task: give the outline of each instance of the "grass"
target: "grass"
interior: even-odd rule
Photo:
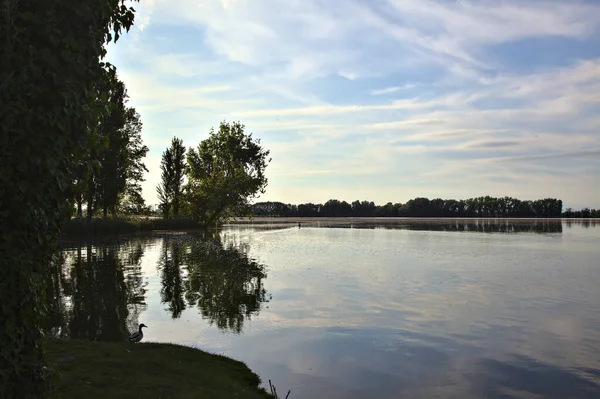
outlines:
[[[99,219],[95,218],[88,222],[86,219],[72,219],[67,222],[63,228],[63,235],[68,236],[93,235],[132,233],[144,231],[163,230],[175,230],[198,229],[203,226],[190,219],[171,219],[138,217],[123,217],[119,218]]]
[[[51,372],[51,385],[50,398],[84,398],[88,399],[101,398],[212,398],[216,399],[233,397],[242,399],[274,398],[263,389],[259,388],[260,378],[243,363],[220,355],[211,354],[197,349],[171,344],[145,343],[139,344],[97,342],[78,340],[50,339],[47,343],[47,351],[48,361]]]

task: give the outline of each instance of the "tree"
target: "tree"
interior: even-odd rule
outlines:
[[[163,152],[161,163],[161,181],[157,187],[157,191],[160,203],[160,207],[163,212],[164,217],[168,218],[171,211],[173,212],[173,216],[178,216],[180,212],[180,206],[182,201],[183,191],[183,185],[186,165],[185,160],[185,148],[181,139],[174,137],[171,142],[171,146]]]
[[[139,115],[134,108],[126,107],[128,96],[124,83],[119,80],[114,72],[107,75],[105,84],[106,94],[109,98],[110,114],[101,120],[97,130],[100,137],[96,139],[104,145],[96,145],[93,152],[97,157],[97,166],[90,169],[90,179],[87,187],[90,192],[88,196],[88,218],[91,218],[95,207],[94,202],[98,202],[102,209],[104,218],[106,218],[109,212],[114,215],[120,199],[130,198],[138,202],[141,197],[141,182],[145,180],[143,174],[148,171],[143,160],[148,151],[148,147],[143,144],[141,136],[142,125]]]
[[[147,146],[143,144],[141,135],[142,127],[140,116],[134,108],[127,108],[125,112],[125,119],[124,134],[126,138],[125,155],[125,162],[123,166],[125,183],[124,191],[119,192],[120,199],[127,201],[132,205],[131,213],[140,214],[148,211],[143,197],[141,184],[144,180],[144,172],[148,172],[147,166],[143,163],[143,159],[149,150]],[[113,214],[115,205],[113,204]]]
[[[97,171],[96,179],[98,196],[98,200],[102,209],[104,218],[106,219],[109,209],[114,210],[116,205],[119,193],[125,190],[126,173],[125,170],[127,138],[124,133],[125,119],[125,104],[127,96],[126,90],[123,82],[119,81],[114,73],[107,76],[106,89],[110,106],[110,114],[100,121],[99,133],[105,140],[107,144],[103,150],[99,155],[100,166]]]
[[[195,151],[192,147],[188,152],[188,163],[186,191],[192,217],[204,225],[214,225],[229,216],[244,214],[248,212],[249,199],[254,198],[263,193],[267,185],[265,170],[270,160],[269,151],[260,146],[260,140],[253,140],[252,134],[246,135],[244,132],[245,126],[238,122],[229,123],[221,122],[218,132],[211,129],[209,137],[201,142]]]
[[[141,191],[135,190],[136,191],[127,192],[119,199],[118,212],[122,214],[129,215],[150,215],[151,211],[150,207],[146,205],[145,201],[141,194]]]
[[[171,144],[171,151],[173,155],[173,179],[172,186],[173,212],[174,216],[178,216],[180,211],[180,205],[182,198],[182,190],[184,181],[185,169],[186,165],[185,158],[186,154],[185,153],[186,150],[181,139],[174,137]]]
[[[159,206],[165,218],[169,217],[173,197],[172,196],[172,190],[174,178],[173,161],[173,155],[171,148],[167,148],[162,154],[161,165],[161,181],[156,189],[157,191],[158,198],[160,202]]]
[[[41,330],[43,282],[58,240],[60,229],[72,206],[69,199],[74,197],[72,179],[86,141],[86,130],[95,124],[104,111],[95,101],[94,84],[109,66],[100,60],[106,55],[105,43],[118,39],[122,28],[128,29],[133,24],[134,10],[125,6],[118,0],[94,0],[75,2],[65,0],[29,1],[5,0],[0,11],[0,43],[2,54],[0,58],[0,196],[0,301],[0,321],[0,398],[35,398],[44,396],[45,385],[43,348]]]

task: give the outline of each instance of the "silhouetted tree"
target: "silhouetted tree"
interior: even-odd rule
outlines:
[[[174,157],[171,148],[167,148],[162,154],[161,165],[161,180],[156,189],[157,190],[158,198],[160,203],[159,206],[165,218],[169,217],[172,204],[173,196],[172,188],[175,177],[174,174]]]
[[[0,9],[0,130],[0,229],[3,233],[0,237],[0,321],[0,398],[42,398],[46,387],[41,328],[41,305],[44,279],[64,221],[69,217],[75,195],[72,184],[86,143],[87,128],[96,124],[105,113],[106,101],[97,101],[92,94],[97,81],[110,66],[101,61],[106,54],[105,44],[117,39],[122,29],[128,30],[133,23],[134,11],[117,0],[87,1],[74,2],[63,0],[4,0]]]
[[[355,217],[484,217],[529,217],[552,218],[561,216],[562,208],[562,201],[557,199],[549,198],[533,201],[523,201],[509,197],[498,198],[487,196],[461,200],[436,198],[432,200],[423,197],[419,197],[409,200],[405,204],[388,202],[384,205],[377,206],[373,202],[356,200],[350,204],[332,198],[324,204],[303,204],[295,205],[278,202],[258,202],[251,206],[253,216],[342,217],[350,216]],[[596,214],[593,212],[583,212],[579,214]],[[568,214],[576,214],[572,212]]]
[[[253,140],[252,134],[246,135],[244,131],[245,127],[238,122],[229,123],[221,122],[218,132],[211,129],[209,137],[201,142],[197,149],[190,148],[187,157],[188,164],[187,175],[186,196],[189,203],[189,212],[194,219],[205,225],[212,225],[229,216],[247,214],[249,200],[264,192],[267,185],[265,170],[270,161],[268,157],[269,151],[260,146],[260,140]]]
[[[184,177],[186,164],[186,159],[185,148],[182,140],[175,137],[172,141],[171,146],[171,151],[173,155],[173,176],[172,189],[173,212],[174,216],[178,216],[180,211],[180,205],[182,198],[182,189],[184,181]]]

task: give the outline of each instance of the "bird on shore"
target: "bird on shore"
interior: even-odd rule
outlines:
[[[142,329],[143,327],[147,328],[147,326],[143,323],[139,325],[139,331],[133,333],[129,336],[128,340],[131,342],[135,343],[140,342],[143,338],[143,334]]]

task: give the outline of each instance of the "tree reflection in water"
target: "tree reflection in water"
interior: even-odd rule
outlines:
[[[220,329],[230,331],[238,334],[242,332],[245,320],[259,313],[262,302],[268,302],[267,293],[263,285],[263,281],[266,277],[265,267],[247,256],[247,252],[232,242],[225,243],[216,232],[212,237],[207,236],[202,240],[192,240],[186,252],[186,260],[188,271],[185,297],[191,307],[197,305],[203,317]]]
[[[167,310],[170,312],[173,319],[179,318],[182,312],[185,308],[184,295],[184,286],[182,272],[182,266],[184,261],[185,247],[180,239],[164,238],[162,243],[161,256],[159,262],[159,269],[162,270],[161,279],[161,299],[162,303],[167,304]]]
[[[233,242],[224,242],[218,231],[157,236],[133,236],[117,242],[96,241],[93,245],[88,243],[79,243],[59,251],[49,268],[46,287],[47,329],[52,335],[94,340],[113,341],[125,340],[130,331],[136,331],[141,312],[146,311],[146,285],[141,265],[145,249],[152,247],[161,248],[158,264],[160,278],[160,299],[173,319],[179,318],[186,307],[198,307],[200,314],[211,324],[221,329],[239,334],[243,330],[244,322],[260,311],[262,303],[269,301],[262,282],[266,277],[265,267],[247,256],[248,248]]]
[[[126,338],[133,326],[137,326],[137,317],[141,311],[145,309],[144,296],[145,292],[141,275],[140,265],[143,254],[143,246],[141,242],[134,243],[130,241],[124,244],[101,244],[96,246],[79,244],[70,249],[65,249],[58,254],[49,268],[46,293],[47,319],[47,328],[51,334],[62,337],[67,336],[72,338],[108,341],[120,341]]]

